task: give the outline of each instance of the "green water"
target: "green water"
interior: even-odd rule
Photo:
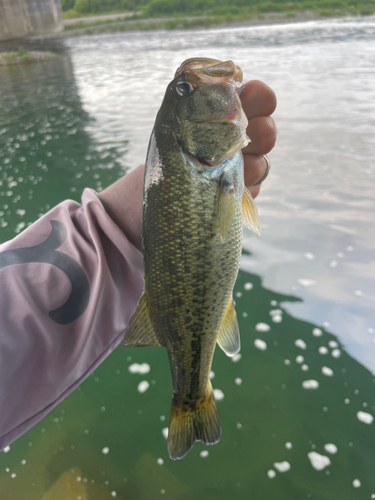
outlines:
[[[292,28],[274,42],[274,57],[268,51],[270,37],[277,37],[271,26],[263,37],[256,31],[252,67],[256,76],[264,77],[264,53],[274,58],[268,81],[279,95],[279,149],[272,158],[284,177],[274,172],[258,201],[265,234],[260,240],[246,232],[243,263],[234,292],[242,342],[241,357],[230,360],[218,348],[214,356],[212,385],[217,391],[223,433],[220,443],[209,448],[198,443],[181,462],[169,461],[163,429],[167,427],[172,386],[166,352],[161,348],[117,348],[89,378],[48,415],[0,455],[0,500],[41,500],[65,472],[78,484],[91,486],[90,499],[115,498],[137,500],[166,499],[351,500],[375,498],[375,424],[364,423],[357,413],[375,414],[375,388],[373,347],[374,305],[373,290],[365,279],[371,278],[374,249],[371,224],[365,231],[365,215],[374,214],[373,205],[360,202],[366,191],[355,184],[351,164],[358,174],[364,163],[348,140],[346,155],[324,149],[324,137],[314,132],[314,118],[307,123],[297,114],[306,104],[304,73],[300,71],[297,88],[297,105],[294,109],[282,65],[276,66],[282,48],[285,65],[292,66],[292,50],[311,60],[321,58],[314,29],[307,35],[295,29],[293,36],[307,45],[310,56],[290,40]],[[60,59],[30,66],[0,69],[0,241],[10,239],[54,205],[69,197],[79,201],[84,186],[101,190],[140,162],[170,67],[161,70],[172,37],[176,37],[176,59],[182,61],[201,37],[213,56],[233,50],[230,33],[225,43],[222,32],[213,30],[207,33],[183,32],[185,47],[176,34],[149,34],[147,40],[128,35],[85,37],[51,47],[60,52]],[[367,112],[361,101],[349,117],[358,126],[345,129],[341,115],[333,115],[330,140],[334,144],[339,127],[345,137],[363,129],[364,138],[374,124],[369,120],[365,126],[359,121],[360,112]],[[338,171],[334,206],[328,194],[324,156],[328,156],[334,174]],[[325,295],[307,286],[289,285],[290,276],[323,280]],[[343,275],[334,275],[336,265],[327,266],[334,256],[348,246],[347,267]],[[354,223],[358,231],[354,236],[349,230],[333,233],[336,211]],[[148,363],[150,373],[134,374],[128,370],[133,363]],[[360,294],[347,296],[335,294],[337,279],[342,289],[357,290],[361,283]],[[371,163],[365,164],[372,172],[363,174],[363,186],[375,186]],[[319,157],[323,169],[313,181],[307,176]],[[334,87],[348,80],[344,67],[341,79],[336,78],[326,101],[334,99]],[[313,451],[324,457],[322,470],[307,457]],[[352,183],[350,196],[342,196],[340,180]],[[371,141],[362,143],[361,154],[372,155]],[[290,173],[292,155],[304,169]],[[238,34],[244,38],[237,57],[244,59],[245,34]],[[137,390],[141,381],[150,383],[145,393]],[[297,139],[297,131],[310,140]],[[297,71],[290,71],[291,79],[296,79]],[[134,71],[124,79],[130,65]],[[322,191],[325,199],[315,200]],[[331,24],[321,29],[332,30]]]

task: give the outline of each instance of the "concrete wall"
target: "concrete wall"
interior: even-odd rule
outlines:
[[[36,36],[42,36],[48,34],[59,32],[63,30],[61,6],[60,0],[0,0],[0,41]]]

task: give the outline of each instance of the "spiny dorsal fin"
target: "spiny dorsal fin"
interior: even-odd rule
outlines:
[[[219,330],[217,341],[221,349],[229,356],[234,356],[240,349],[240,340],[239,331],[236,314],[232,297],[229,302]]]
[[[261,233],[261,227],[256,206],[252,197],[250,193],[246,187],[244,187],[242,202],[242,213],[244,225],[249,229],[253,231],[260,236]]]
[[[219,189],[218,207],[219,227],[221,239],[223,241],[225,240],[228,230],[233,219],[235,208],[235,191],[233,183],[227,181],[227,180],[223,174],[220,184]]]
[[[140,347],[154,345],[160,345],[153,328],[151,322],[148,308],[146,291],[144,291],[138,303],[137,308],[128,325],[125,332],[124,345],[129,346]]]

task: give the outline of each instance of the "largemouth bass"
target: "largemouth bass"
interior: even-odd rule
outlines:
[[[173,80],[168,86],[152,132],[147,155],[144,184],[142,232],[145,273],[145,289],[126,331],[124,345],[129,346],[161,345],[167,349],[172,374],[173,388],[167,444],[170,457],[175,460],[184,457],[196,441],[213,444],[219,441],[221,433],[220,421],[209,376],[216,343],[231,357],[240,350],[240,338],[232,294],[238,272],[242,245],[243,221],[245,225],[259,234],[260,229],[256,208],[249,192],[244,185],[242,148],[250,141],[246,135],[247,120],[242,108],[239,94],[242,88],[242,71],[231,61],[222,62],[214,59],[198,58],[185,61],[177,71]]]

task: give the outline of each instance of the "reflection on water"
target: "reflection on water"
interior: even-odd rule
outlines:
[[[241,355],[230,360],[217,348],[213,365],[213,388],[221,390],[223,397],[218,403],[223,430],[221,442],[211,448],[197,444],[182,462],[169,461],[163,431],[167,423],[172,388],[166,353],[162,348],[128,349],[120,348],[71,395],[22,438],[11,445],[10,451],[1,456],[0,490],[8,500],[23,498],[39,500],[47,490],[56,491],[72,475],[76,484],[96,486],[90,498],[109,498],[112,491],[118,498],[151,499],[159,497],[173,499],[226,499],[233,495],[237,498],[293,499],[297,498],[332,499],[370,498],[374,493],[375,439],[371,417],[375,409],[374,376],[346,353],[336,337],[311,323],[298,320],[288,314],[285,305],[300,299],[266,290],[257,275],[241,272],[234,292],[242,339]],[[132,373],[135,363],[150,365],[149,373]],[[139,383],[146,380],[150,385],[145,392],[140,392]],[[361,484],[359,496],[354,485]]]
[[[114,181],[124,172],[119,161],[120,153],[111,144],[98,147],[86,130],[93,119],[83,110],[75,82],[71,61],[69,55],[62,55],[60,59],[34,65],[0,69],[0,228],[0,241],[6,241],[63,199],[72,198],[79,200],[83,187],[91,187],[98,190]],[[123,142],[125,148],[127,143],[125,136]]]
[[[58,202],[68,197],[79,200],[83,187],[103,188],[144,159],[148,138],[166,86],[175,68],[188,56],[232,58],[243,68],[246,78],[262,78],[276,90],[279,102],[276,118],[279,130],[278,146],[271,156],[274,167],[258,201],[263,228],[261,239],[246,232],[242,268],[234,291],[242,339],[241,355],[231,360],[217,349],[213,366],[213,377],[223,429],[222,442],[210,448],[198,444],[181,463],[168,460],[165,438],[172,388],[167,357],[163,348],[118,349],[75,392],[0,456],[0,498],[37,500],[130,498],[135,499],[249,499],[338,499],[351,500],[375,498],[374,455],[375,376],[374,263],[374,203],[375,20],[369,18],[279,26],[201,31],[135,33],[76,38],[54,43],[62,58],[40,65],[0,69],[0,241],[10,238]]]

